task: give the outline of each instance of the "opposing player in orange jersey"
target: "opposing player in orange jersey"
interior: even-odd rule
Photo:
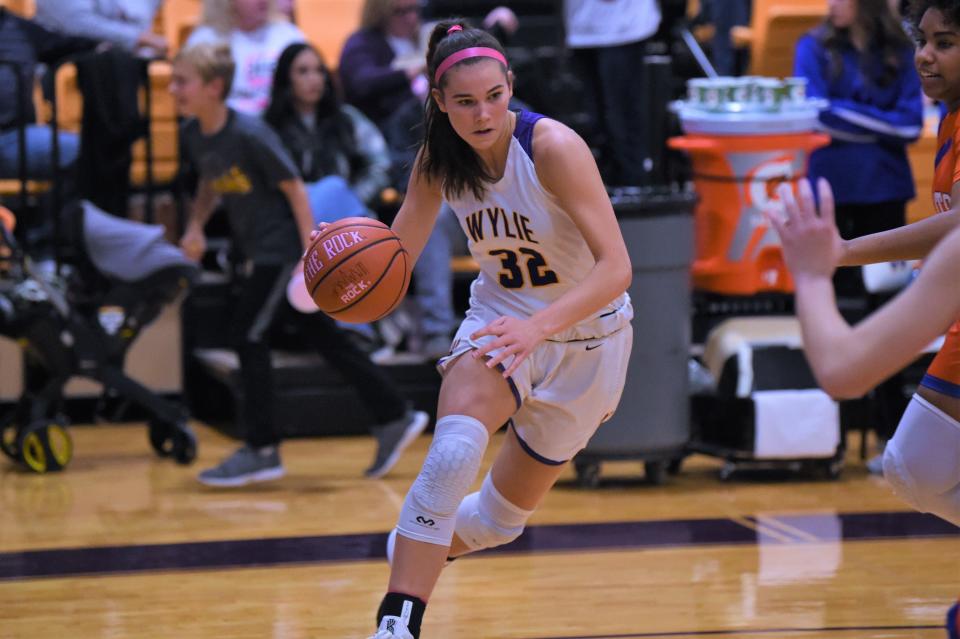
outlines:
[[[857,325],[851,328],[837,310],[831,278],[844,250],[835,225],[832,193],[825,179],[818,182],[820,211],[818,216],[811,189],[806,181],[801,181],[797,200],[787,185],[779,190],[787,215],[768,215],[781,238],[784,256],[795,281],[797,312],[802,327],[804,348],[815,375],[823,389],[835,397],[857,397],[910,362],[919,351],[945,331],[960,315],[960,226],[952,231],[931,252],[919,277],[891,302]],[[960,423],[955,415],[957,403],[949,404],[954,416],[920,396],[914,399],[892,441],[897,457],[885,461],[885,472],[900,473],[892,482],[898,491],[905,488],[897,483],[909,482],[913,497],[924,500],[912,505],[960,525]],[[951,639],[959,639],[955,604],[947,617]]]
[[[960,0],[913,0],[910,16],[916,40],[915,63],[926,95],[945,104],[948,111],[939,129],[933,190],[934,216],[904,227],[847,241],[841,240],[834,225],[832,195],[826,183],[819,186],[821,217],[816,217],[810,187],[803,186],[798,204],[786,188],[782,192],[788,217],[774,220],[797,285],[797,303],[808,357],[823,388],[838,397],[857,396],[910,361],[925,346],[945,332],[945,340],[902,417],[896,433],[884,450],[883,473],[897,494],[917,510],[932,513],[960,526],[960,265],[960,198],[960,5]],[[919,278],[894,301],[854,328],[848,327],[836,311],[830,277],[835,267],[929,257]],[[948,613],[947,626],[950,639],[960,639],[957,604]]]
[[[951,207],[954,201],[960,204],[960,132],[957,127],[960,114],[960,0],[919,0],[913,6],[911,17],[914,24],[917,42],[915,60],[925,94],[944,103],[949,111],[940,126],[933,198],[937,214],[908,226],[847,241],[835,238],[838,265],[854,265],[885,261],[925,258],[936,244],[960,224],[960,211]],[[884,474],[898,495],[919,510],[936,514],[960,525],[960,429],[957,424],[960,419],[960,322],[944,327],[946,339],[901,420],[896,434],[887,445],[884,455]],[[957,458],[944,459],[944,468],[932,461],[952,448],[958,452]],[[918,318],[930,311],[918,305],[914,310]],[[960,313],[955,313],[953,321],[960,319]]]

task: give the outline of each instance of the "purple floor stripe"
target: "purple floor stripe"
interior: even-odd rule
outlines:
[[[385,533],[315,536],[143,545],[36,550],[0,553],[0,580],[8,580],[88,574],[104,574],[170,570],[213,569],[368,560],[382,558],[385,551]],[[727,519],[686,519],[680,520],[622,522],[532,526],[514,543],[485,552],[498,554],[694,546],[718,544],[758,544],[757,531]],[[822,542],[891,538],[896,539],[937,536],[960,536],[960,529],[935,517],[914,512],[869,513],[778,516],[779,520],[814,535]]]
[[[695,637],[741,635],[764,635],[786,633],[839,632],[888,631],[905,630],[942,630],[944,626],[934,625],[912,625],[908,626],[875,626],[841,627],[798,628],[742,629],[708,630],[704,631],[678,631],[655,633],[612,634],[604,635],[540,637],[535,639],[650,639],[680,637]]]

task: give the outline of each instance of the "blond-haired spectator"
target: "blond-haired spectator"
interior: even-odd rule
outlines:
[[[289,44],[307,40],[301,30],[286,19],[278,9],[275,0],[204,0],[201,24],[190,35],[186,43],[187,47],[203,43],[220,43],[229,45],[236,67],[231,90],[226,103],[239,112],[260,116],[269,102],[270,90],[274,69],[280,54]]]

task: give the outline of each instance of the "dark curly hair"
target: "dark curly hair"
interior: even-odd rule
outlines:
[[[907,13],[908,20],[914,29],[919,29],[919,24],[927,10],[932,9],[939,10],[944,16],[948,23],[960,27],[960,0],[911,0],[908,6]]]

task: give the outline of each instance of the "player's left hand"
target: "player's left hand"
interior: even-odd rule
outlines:
[[[305,259],[311,247],[315,241],[326,228],[330,226],[330,224],[326,222],[321,222],[315,228],[310,231],[309,238],[307,245],[301,257],[301,271],[302,269],[302,263]]]
[[[485,363],[488,368],[492,368],[503,362],[507,358],[513,355],[513,360],[510,365],[503,373],[503,377],[509,377],[545,338],[546,336],[538,326],[530,320],[506,316],[502,316],[471,335],[471,339],[478,339],[485,336],[497,337],[472,352],[473,358],[485,357],[491,350],[503,349]]]
[[[818,213],[812,190],[807,180],[800,180],[798,187],[799,197],[795,197],[789,184],[781,184],[777,191],[784,208],[783,215],[769,210],[765,213],[780,237],[784,258],[795,280],[807,277],[830,278],[837,267],[842,251],[842,243],[835,223],[833,194],[827,181],[821,177],[817,184],[820,205]]]

